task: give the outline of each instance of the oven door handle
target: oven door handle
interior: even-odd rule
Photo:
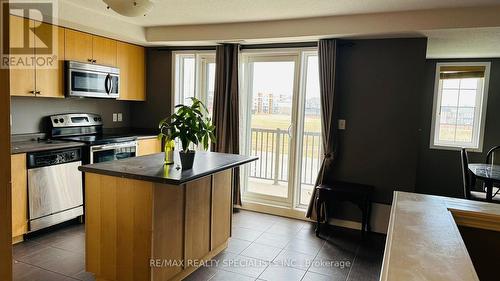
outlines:
[[[107,145],[92,146],[91,148],[91,152],[101,151],[114,149],[118,148],[129,147],[137,147],[137,142],[125,142],[127,143],[123,143]]]

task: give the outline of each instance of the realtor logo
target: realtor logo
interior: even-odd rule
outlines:
[[[55,19],[57,18],[56,11],[58,6],[56,0],[13,0],[7,1],[1,0],[1,13],[2,17],[1,28],[3,43],[1,47],[1,67],[14,69],[33,68],[58,68],[57,62],[58,32],[54,25],[56,25]]]

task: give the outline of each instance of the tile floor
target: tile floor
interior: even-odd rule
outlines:
[[[376,234],[372,234],[362,237],[358,231],[338,228],[326,229],[323,234],[323,239],[316,238],[314,234],[314,225],[307,222],[245,211],[241,211],[233,215],[233,236],[230,240],[228,248],[216,257],[210,266],[202,267],[187,278],[187,280],[205,281],[230,280],[284,280],[288,281],[331,280],[378,280],[381,267],[385,236]],[[94,280],[92,275],[84,271],[84,227],[80,225],[70,225],[55,231],[37,236],[14,246],[14,281],[41,281]]]

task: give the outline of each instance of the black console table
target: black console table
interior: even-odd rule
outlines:
[[[327,185],[321,185],[316,187],[316,205],[317,217],[316,234],[319,238],[321,223],[321,206],[325,209],[326,216],[324,221],[327,223],[329,218],[328,213],[328,204],[334,202],[348,201],[353,203],[359,207],[362,213],[362,232],[371,231],[370,225],[371,207],[373,189],[373,186],[346,182],[337,181]]]

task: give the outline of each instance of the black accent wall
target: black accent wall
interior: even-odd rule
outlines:
[[[338,118],[346,120],[346,131],[339,131],[338,146],[338,158],[333,176],[340,180],[368,184],[375,186],[374,202],[390,204],[394,190],[415,192],[417,163],[418,161],[420,106],[424,80],[427,40],[423,38],[364,40],[341,41],[338,54],[336,96],[337,101],[335,111]],[[351,214],[356,212],[345,212]]]
[[[172,63],[171,56],[172,52],[169,50],[164,50],[157,48],[146,48],[146,78],[147,96],[145,102],[133,103],[131,107],[131,126],[135,128],[152,129],[157,129],[160,121],[171,113],[172,81]]]

